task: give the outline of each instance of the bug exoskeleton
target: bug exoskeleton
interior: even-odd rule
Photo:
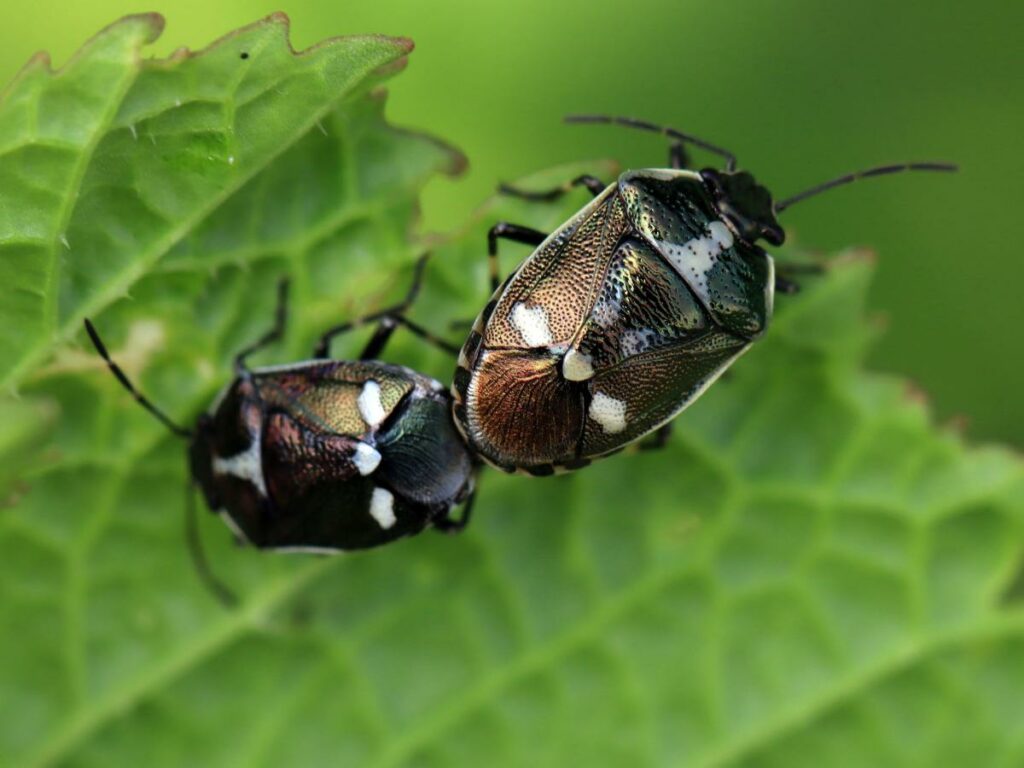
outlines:
[[[177,435],[189,441],[191,481],[200,488],[210,509],[218,513],[242,542],[264,549],[331,552],[375,547],[432,527],[447,531],[459,530],[469,522],[477,465],[452,422],[450,395],[443,384],[414,370],[376,360],[395,329],[402,326],[453,355],[458,351],[403,316],[416,295],[426,257],[418,263],[413,285],[402,303],[327,331],[318,343],[312,360],[288,365],[250,369],[245,358],[283,336],[287,283],[281,282],[276,323],[270,331],[235,357],[235,377],[191,430],[180,426],[138,392],[110,356],[90,321],[84,321],[92,342],[119,381],[147,409]],[[327,360],[331,338],[370,321],[378,326],[358,360]],[[234,597],[212,574],[199,546],[192,503],[186,505],[189,540],[198,571],[209,587],[227,603]],[[461,517],[451,515],[461,505]]]
[[[777,205],[749,173],[736,170],[732,154],[680,132],[620,118],[583,118],[592,122],[619,122],[668,134],[676,140],[671,153],[674,167],[684,164],[683,140],[726,157],[726,170],[691,171],[680,167],[628,171],[608,186],[586,175],[551,191],[523,192],[504,186],[502,191],[535,200],[550,200],[578,185],[586,186],[596,197],[551,234],[501,222],[488,234],[494,294],[476,321],[460,354],[452,388],[456,424],[472,450],[498,469],[541,475],[579,468],[663,427],[695,400],[769,328],[777,285],[787,289],[792,284],[776,276],[773,260],[758,241],[780,246],[786,236],[775,215],[805,193]],[[537,247],[499,288],[495,258],[499,237],[530,244]],[[816,192],[856,178],[904,169],[892,166],[838,179],[812,191]],[[920,164],[908,167],[930,170],[952,170],[946,165]]]
[[[473,463],[450,419],[450,400],[442,384],[407,368],[375,361],[314,361],[287,366],[254,369],[231,383],[210,412],[199,419],[190,448],[191,470],[208,503],[245,541],[260,548],[323,551],[353,550],[377,546],[420,531],[433,523],[447,524],[450,511],[465,500],[472,489]]]

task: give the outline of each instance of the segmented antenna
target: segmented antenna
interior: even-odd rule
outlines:
[[[84,325],[89,336],[98,353],[105,361],[111,371],[121,384],[134,398],[138,403],[168,428],[171,432],[180,437],[187,439],[192,438],[193,432],[175,423],[162,411],[153,404],[137,390],[122,370],[111,358],[103,342],[89,319],[84,319]]]
[[[775,204],[774,209],[776,213],[780,213],[792,205],[831,189],[851,183],[860,179],[911,171],[955,172],[959,169],[956,164],[939,162],[923,162],[919,163],[908,163],[880,166],[844,175],[814,186]]]
[[[726,166],[726,170],[731,171],[735,169],[737,161],[734,154],[724,149],[699,138],[670,127],[664,126],[633,118],[620,116],[596,115],[571,115],[564,118],[565,123],[580,124],[615,124],[656,133],[688,143],[724,158]]]

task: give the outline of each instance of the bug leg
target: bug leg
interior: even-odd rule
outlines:
[[[524,190],[508,184],[500,184],[498,188],[499,193],[524,200],[540,202],[549,202],[557,200],[578,186],[584,186],[595,196],[599,195],[607,186],[603,181],[589,174],[584,174],[556,187],[541,191],[534,191]]]
[[[246,347],[237,354],[234,361],[234,367],[237,374],[242,375],[248,372],[246,358],[257,351],[279,340],[283,335],[286,326],[289,282],[286,278],[278,281],[277,292],[277,303],[274,323],[270,330],[252,344]]]
[[[330,343],[335,337],[370,323],[377,322],[378,327],[361,354],[359,359],[373,359],[380,355],[395,329],[400,325],[405,327],[421,338],[450,354],[457,355],[458,350],[420,326],[405,318],[404,314],[409,310],[418,295],[422,282],[424,269],[430,254],[425,254],[416,262],[413,281],[403,300],[397,304],[345,323],[340,324],[329,329],[323,334],[314,349],[314,357],[320,359],[328,358]]]
[[[462,513],[458,519],[455,519],[450,516],[450,512],[445,517],[436,519],[433,524],[438,531],[445,533],[457,533],[462,531],[469,523],[472,513],[477,491],[474,489],[464,503],[462,509]]]
[[[457,357],[459,353],[459,348],[436,336],[428,330],[400,315],[387,315],[381,319],[377,329],[360,355],[360,360],[376,359],[380,354],[396,328],[402,326],[424,341],[452,356]]]
[[[638,452],[660,450],[666,446],[670,437],[673,427],[670,422],[657,429],[655,433],[648,438],[638,443],[636,449]]]
[[[792,279],[794,275],[805,274],[820,274],[822,271],[822,267],[815,264],[795,264],[791,265],[787,265],[776,272],[775,281],[775,292],[782,294],[794,294],[800,291],[800,284]]]
[[[684,146],[681,142],[673,142],[669,148],[669,166],[673,169],[684,169],[689,167],[689,158]]]
[[[775,293],[791,295],[799,292],[800,288],[798,283],[780,275],[776,275],[775,280]]]
[[[187,544],[195,570],[205,588],[226,608],[231,608],[238,603],[237,597],[213,572],[205,555],[198,529],[194,490],[191,480],[186,485],[186,508],[185,531]]]
[[[497,254],[497,239],[505,239],[515,242],[536,246],[540,245],[548,236],[547,234],[531,228],[506,222],[499,222],[488,231],[488,254],[492,292],[497,291],[500,284],[499,269]]]

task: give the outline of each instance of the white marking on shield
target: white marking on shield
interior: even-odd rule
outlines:
[[[264,480],[259,438],[255,438],[248,449],[229,458],[214,457],[213,464],[213,470],[215,474],[224,475],[230,475],[247,481],[253,484],[264,498],[268,495]]]
[[[396,520],[393,507],[394,498],[390,492],[383,488],[375,487],[371,499],[369,512],[382,529],[389,529],[395,524]]]
[[[352,460],[361,476],[366,476],[370,474],[377,468],[381,461],[381,455],[375,448],[364,442],[358,442],[353,455]]]
[[[600,424],[606,434],[616,434],[622,432],[626,427],[626,403],[600,392],[595,392],[588,411],[590,417]]]
[[[531,347],[545,346],[551,344],[552,336],[545,311],[542,307],[528,308],[524,303],[520,302],[514,305],[511,319],[513,324],[519,332],[526,344]]]
[[[708,225],[707,234],[692,239],[681,245],[663,241],[657,241],[657,245],[668,258],[676,270],[691,286],[706,303],[709,299],[708,274],[717,262],[718,255],[734,245],[734,239],[731,231],[726,224],[715,220]]]
[[[382,403],[379,383],[371,380],[366,382],[357,400],[357,406],[364,421],[372,428],[379,426],[383,421],[386,415]]]
[[[594,372],[591,356],[580,352],[571,347],[566,353],[562,362],[562,370],[564,378],[571,381],[584,381],[594,377]]]

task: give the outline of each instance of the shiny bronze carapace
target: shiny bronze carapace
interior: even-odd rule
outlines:
[[[655,433],[642,447],[663,445],[671,420],[698,397],[769,328],[776,290],[792,291],[796,284],[779,274],[760,241],[779,246],[786,236],[775,214],[800,199],[861,177],[906,170],[953,170],[952,166],[930,163],[882,167],[839,178],[777,204],[749,173],[736,170],[732,153],[678,131],[624,118],[583,117],[575,122],[615,122],[665,134],[673,139],[669,168],[628,171],[610,185],[586,175],[552,190],[532,193],[502,186],[504,192],[532,200],[553,200],[576,186],[586,186],[595,198],[551,234],[502,221],[489,232],[493,295],[477,319],[461,351],[452,389],[456,424],[472,450],[498,469],[540,475],[576,469]],[[497,240],[503,238],[536,246],[532,254],[499,286],[496,266]],[[725,158],[725,169],[687,170],[683,143],[693,144]]]

